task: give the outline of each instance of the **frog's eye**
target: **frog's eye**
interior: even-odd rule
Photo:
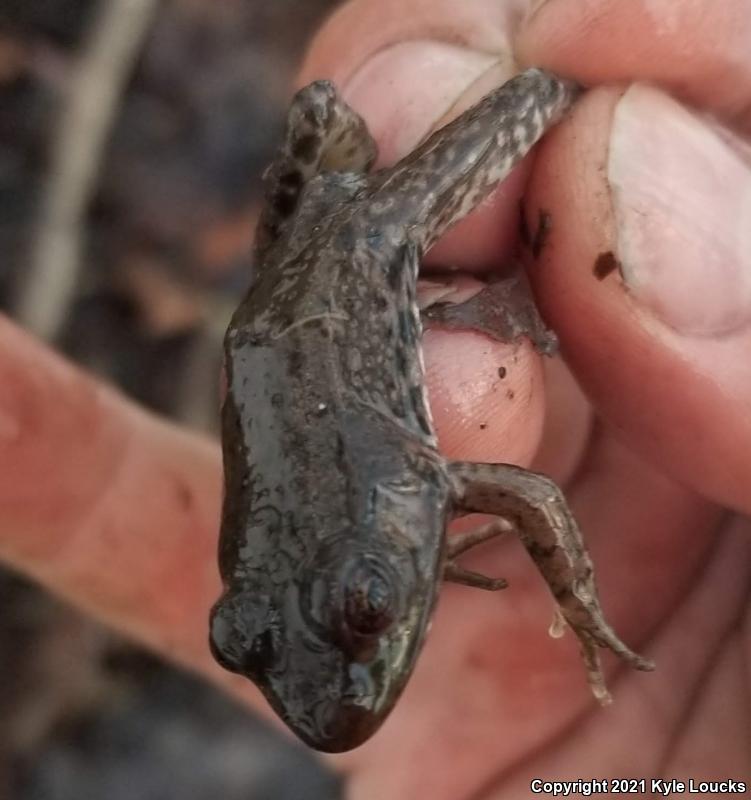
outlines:
[[[397,597],[394,585],[386,571],[381,568],[379,564],[369,560],[359,560],[348,572],[345,578],[343,589],[343,621],[350,632],[363,637],[373,637],[384,633],[395,622]]]
[[[251,609],[251,605],[241,597],[223,597],[212,610],[210,625],[210,647],[216,660],[227,669],[245,675],[254,679],[263,674],[273,660],[274,652],[273,632],[271,627],[262,627],[257,623],[264,618],[259,615],[259,609]],[[262,613],[266,610],[260,609]]]

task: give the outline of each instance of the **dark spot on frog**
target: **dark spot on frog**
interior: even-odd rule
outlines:
[[[297,193],[287,192],[289,193],[279,193],[275,199],[275,204],[278,211],[281,215],[287,216],[292,214],[296,208],[298,197]]]
[[[393,415],[399,419],[404,419],[406,415],[406,410],[405,405],[401,396],[394,398],[390,398],[390,402],[389,407]]]
[[[407,361],[405,353],[403,347],[397,347],[395,351],[395,362],[398,374],[402,376],[406,375],[407,371]]]
[[[319,140],[317,136],[313,134],[301,135],[292,145],[292,152],[295,157],[301,161],[308,164],[312,163],[315,159],[318,149]]]
[[[282,393],[274,393],[271,397],[271,403],[272,407],[279,409],[283,406],[284,400]]]
[[[507,371],[505,367],[502,366],[498,368],[498,375],[500,379],[504,379],[507,375]]]
[[[296,191],[302,186],[303,181],[301,173],[298,171],[292,171],[285,173],[278,178],[278,184],[281,188]]]
[[[385,311],[389,306],[389,301],[382,293],[378,292],[374,296],[373,300],[376,308],[379,312]]]
[[[338,470],[342,471],[346,466],[346,457],[344,441],[340,433],[336,432],[335,463]]]
[[[531,249],[534,259],[538,259],[549,238],[549,234],[552,227],[552,218],[549,212],[540,209],[538,213],[538,221],[537,226],[531,246]]]
[[[485,430],[487,427],[487,423],[483,422],[484,423],[480,423],[479,426],[480,430]]]
[[[513,400],[515,396],[515,395],[514,391],[509,389],[506,394],[506,395],[509,400]]]
[[[530,540],[525,545],[529,553],[541,560],[546,560],[552,557],[560,549],[557,544],[549,545],[543,545],[536,541]]]
[[[387,270],[387,279],[389,287],[395,292],[397,292],[401,285],[403,273],[403,265],[400,259],[390,259]]]
[[[593,269],[593,273],[597,280],[602,281],[615,270],[620,268],[618,261],[612,251],[607,251],[598,255],[595,261]]]
[[[399,339],[402,345],[409,347],[414,340],[412,324],[412,316],[409,311],[403,310],[398,313]]]
[[[295,377],[299,376],[304,366],[305,360],[304,355],[302,350],[293,350],[288,353],[287,358],[288,373],[291,377]]]
[[[423,394],[422,389],[418,386],[412,386],[409,391],[411,404],[417,421],[422,430],[428,435],[432,435],[432,431],[429,422],[425,416],[423,406]]]

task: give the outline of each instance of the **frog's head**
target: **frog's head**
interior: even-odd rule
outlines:
[[[401,510],[398,529],[393,523],[396,517],[389,515],[389,525],[375,536],[363,532],[333,537],[281,579],[276,570],[256,571],[226,592],[211,612],[211,646],[220,664],[255,681],[284,722],[308,745],[326,752],[346,751],[363,743],[379,728],[404,688],[425,637],[438,586],[444,521],[439,502],[432,509],[418,503],[426,514],[416,526],[414,516]],[[432,542],[419,541],[417,537],[425,532],[425,522],[434,524]]]

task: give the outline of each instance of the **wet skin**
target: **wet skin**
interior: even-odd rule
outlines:
[[[284,143],[265,176],[267,201],[258,228],[252,287],[232,319],[225,341],[226,396],[222,414],[225,491],[219,558],[225,590],[211,614],[211,648],[220,664],[253,680],[285,723],[304,741],[320,751],[339,752],[359,746],[379,728],[403,690],[420,652],[443,577],[487,589],[501,589],[506,583],[463,570],[454,560],[462,551],[511,527],[519,536],[554,595],[562,617],[578,637],[592,690],[601,701],[608,701],[597,650],[607,646],[639,670],[653,665],[628,649],[605,622],[596,593],[592,565],[575,522],[557,486],[547,477],[511,465],[450,462],[440,456],[425,394],[416,285],[420,256],[443,232],[477,205],[574,101],[578,88],[541,70],[527,70],[428,139],[394,167],[369,174],[377,150],[361,118],[340,99],[330,82],[317,81],[297,94],[290,109]],[[511,307],[498,316],[498,306],[518,293],[493,291],[494,330],[509,339],[527,333],[545,351],[550,343],[538,318],[525,307],[517,323]],[[493,514],[507,520],[446,541],[446,527],[451,518],[474,512]]]

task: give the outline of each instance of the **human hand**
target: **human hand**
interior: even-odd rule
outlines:
[[[749,777],[743,734],[749,716],[732,699],[744,696],[742,619],[748,612],[749,524],[722,512],[721,505],[748,511],[751,370],[749,360],[750,270],[742,223],[750,176],[746,145],[689,108],[710,111],[742,135],[750,130],[751,58],[746,45],[751,22],[742,4],[724,5],[722,15],[700,2],[678,12],[669,4],[548,2],[511,36],[517,5],[488,2],[418,4],[406,14],[398,2],[361,2],[345,7],[318,37],[300,80],[331,74],[377,135],[386,162],[404,154],[447,111],[468,106],[512,71],[497,55],[512,48],[522,65],[543,66],[593,88],[537,150],[525,201],[527,225],[533,230],[541,210],[552,220],[546,243],[528,270],[544,315],[560,337],[563,355],[590,403],[560,364],[549,365],[545,391],[540,391],[540,361],[527,349],[512,353],[479,337],[429,331],[425,338],[431,400],[444,453],[467,461],[513,460],[550,473],[563,484],[592,551],[607,612],[625,640],[658,662],[654,676],[621,671],[611,679],[615,704],[603,712],[588,700],[573,648],[540,635],[551,604],[514,545],[494,546],[477,558],[484,572],[510,578],[505,596],[479,596],[459,587],[445,586],[433,631],[411,685],[382,734],[353,755],[355,796],[521,796],[532,778],[634,776]],[[469,269],[502,263],[516,219],[519,185],[508,181],[492,201],[446,237],[432,257]],[[496,378],[497,364],[514,364],[506,379],[519,381],[511,390]],[[681,96],[683,107],[659,90],[628,83],[647,80]]]
[[[739,238],[744,180],[743,143],[727,141],[664,96],[645,89],[594,88],[538,149],[526,195],[527,219],[533,228],[540,208],[553,220],[546,244],[530,272],[544,314],[561,338],[563,354],[593,405],[588,404],[561,363],[550,365],[544,390],[541,363],[528,347],[505,348],[470,333],[427,332],[426,344],[431,400],[444,452],[457,459],[532,463],[563,483],[591,547],[607,614],[624,640],[658,661],[656,674],[612,674],[613,707],[601,711],[590,699],[572,638],[554,642],[544,634],[553,606],[520,548],[509,542],[482,551],[483,571],[509,578],[512,587],[499,596],[446,585],[430,638],[410,686],[392,716],[369,744],[334,761],[347,767],[353,797],[515,797],[528,791],[530,777],[561,779],[594,776],[745,777],[748,710],[744,708],[743,628],[751,569],[747,524],[720,511],[720,504],[748,511],[751,374],[748,364],[748,253]],[[251,687],[212,666],[205,646],[207,609],[219,593],[214,556],[219,494],[219,463],[216,448],[149,417],[65,366],[7,325],[2,337],[0,430],[11,472],[3,487],[0,550],[4,558],[123,630],[258,702]],[[491,69],[508,45],[509,12],[493,1],[419,3],[406,10],[395,0],[365,0],[345,7],[318,38],[302,77],[333,76],[379,137],[384,160],[405,153],[471,83],[467,106],[514,70]],[[513,49],[524,63],[544,66],[593,86],[649,78],[748,133],[749,70],[748,25],[739,2],[725,4],[721,13],[700,2],[677,17],[668,0],[640,10],[633,2],[602,2],[593,13],[584,3],[553,0],[514,38]],[[501,265],[511,247],[523,177],[519,172],[487,205],[445,238],[431,258],[469,268]],[[710,167],[718,189],[708,203]],[[625,285],[607,252],[622,263]],[[676,279],[666,274],[672,263],[681,267]]]

